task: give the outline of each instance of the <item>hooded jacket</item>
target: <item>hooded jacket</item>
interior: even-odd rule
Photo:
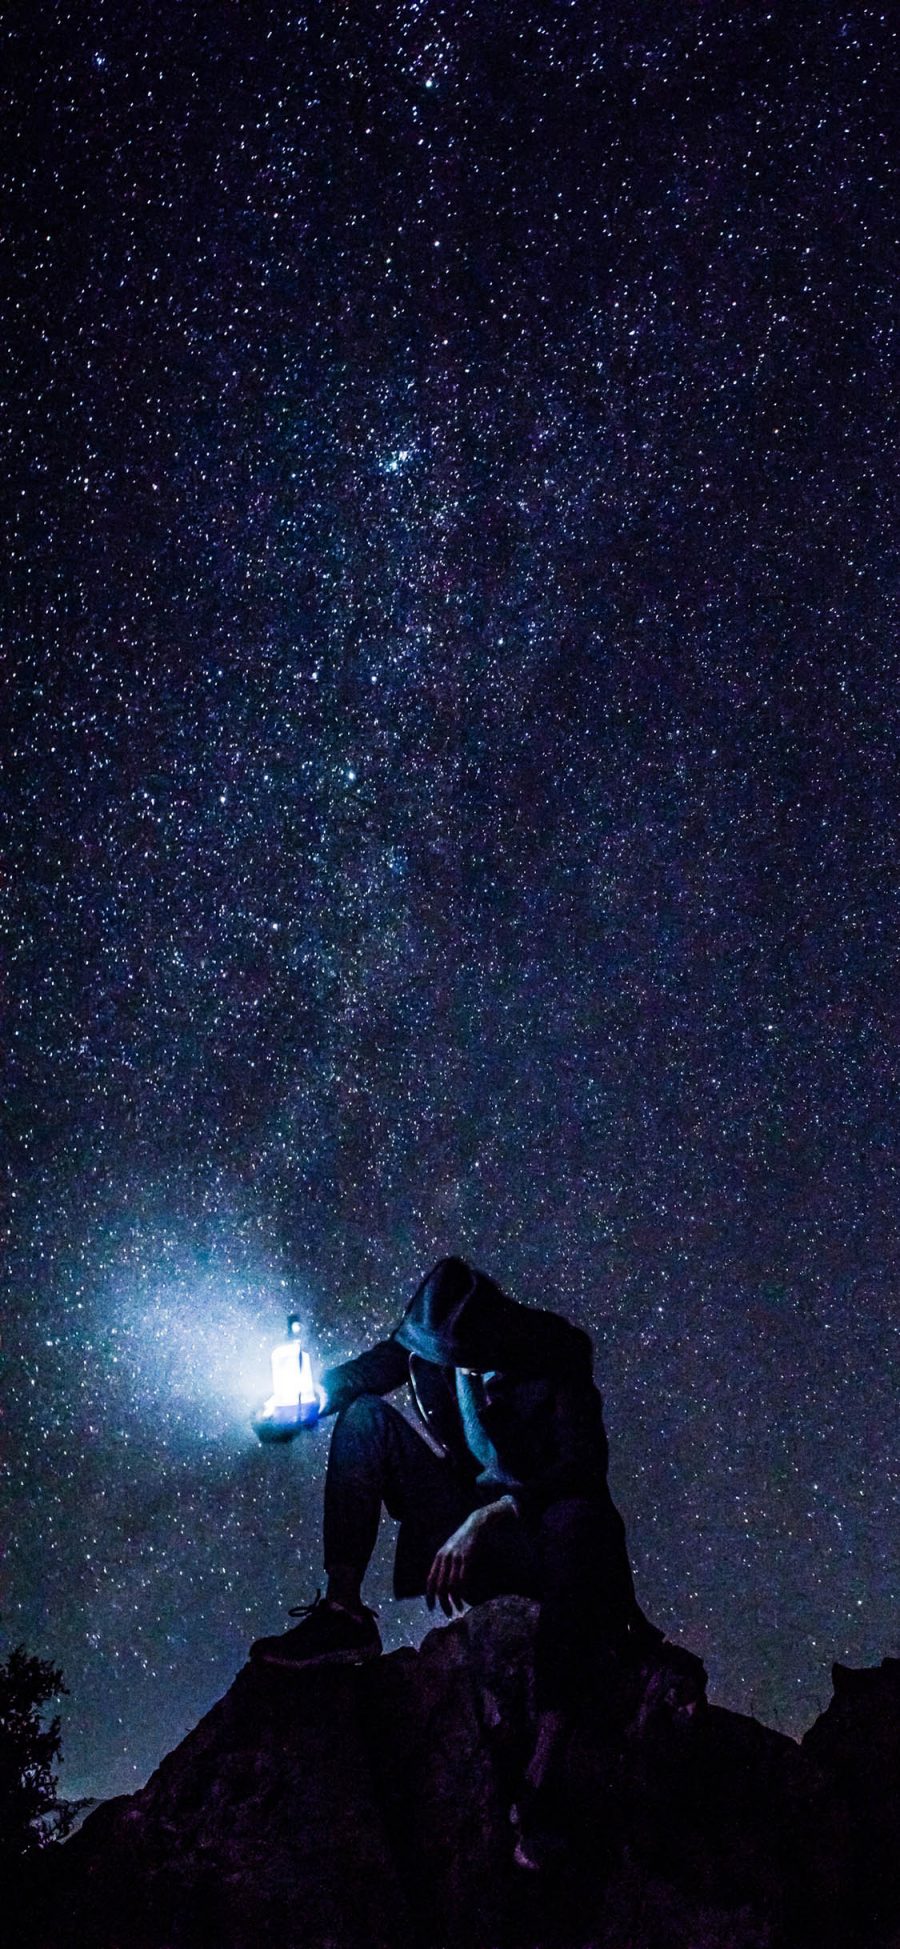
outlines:
[[[592,1379],[592,1347],[588,1336],[558,1315],[506,1300],[502,1370],[541,1381],[541,1388],[522,1391],[530,1396],[527,1410],[507,1412],[505,1426],[493,1435],[501,1472],[490,1481],[465,1438],[454,1366],[442,1366],[404,1348],[396,1336],[417,1323],[417,1306],[421,1312],[421,1287],[391,1335],[365,1352],[322,1375],[326,1414],[339,1411],[363,1394],[384,1395],[409,1385],[417,1413],[431,1438],[483,1501],[511,1493],[523,1517],[534,1521],[555,1501],[578,1496],[611,1506],[607,1484],[608,1452],[601,1397]]]

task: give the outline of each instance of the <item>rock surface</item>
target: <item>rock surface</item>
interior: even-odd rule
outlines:
[[[430,1634],[419,1651],[401,1650],[369,1666],[320,1668],[300,1673],[244,1668],[227,1694],[135,1795],[102,1805],[54,1856],[27,1938],[38,1949],[328,1949],[752,1949],[900,1949],[900,1886],[896,1858],[900,1819],[900,1659],[867,1673],[836,1672],[836,1699],[800,1745],[754,1721],[704,1704],[700,1662],[665,1646],[658,1668],[599,1683],[571,1742],[568,1765],[570,1853],[557,1878],[534,1878],[513,1866],[509,1808],[533,1726],[531,1688],[535,1606],[506,1597]]]

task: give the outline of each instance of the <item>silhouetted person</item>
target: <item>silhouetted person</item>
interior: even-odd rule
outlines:
[[[447,1613],[500,1594],[519,1593],[540,1601],[536,1646],[537,1741],[519,1811],[519,1858],[523,1865],[539,1866],[553,1770],[592,1664],[610,1653],[627,1656],[660,1641],[636,1602],[622,1522],[607,1485],[608,1448],[600,1396],[592,1381],[592,1347],[587,1335],[557,1315],[516,1304],[490,1279],[457,1258],[445,1258],[422,1281],[391,1337],[322,1376],[322,1413],[336,1413],[324,1491],[324,1557],[328,1588],[292,1630],[254,1643],[252,1659],[286,1667],[376,1657],[382,1646],[374,1614],[362,1603],[362,1584],[376,1541],[382,1504],[400,1524],[393,1572],[396,1597],[425,1596]],[[419,1427],[382,1397],[407,1383],[412,1390]]]

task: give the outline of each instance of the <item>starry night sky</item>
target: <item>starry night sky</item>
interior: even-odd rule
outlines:
[[[525,1301],[554,1306],[593,1333],[621,1504],[644,1607],[707,1658],[716,1700],[800,1732],[828,1697],[831,1657],[870,1663],[898,1648],[898,721],[888,497],[898,436],[889,388],[888,103],[894,77],[885,12],[860,4],[758,9],[718,0],[373,0],[336,6],[65,1],[10,32],[4,61],[10,293],[3,469],[10,512],[4,765],[7,1140],[11,1191],[3,1329],[4,1636],[63,1665],[64,1791],[102,1794],[133,1787],[227,1685],[255,1637],[316,1591],[325,1425],[285,1450],[261,1450],[247,1426],[288,1307],[301,1311],[320,1362],[348,1355],[387,1329],[434,1258],[461,1250]],[[389,1604],[387,1537],[370,1584],[390,1645],[419,1638],[425,1607]]]

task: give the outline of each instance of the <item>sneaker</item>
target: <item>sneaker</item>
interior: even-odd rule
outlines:
[[[319,1594],[311,1605],[294,1607],[288,1615],[301,1617],[305,1620],[282,1634],[257,1640],[250,1647],[250,1661],[296,1669],[315,1664],[358,1663],[380,1656],[382,1643],[373,1611],[365,1607],[361,1619],[330,1603]]]

